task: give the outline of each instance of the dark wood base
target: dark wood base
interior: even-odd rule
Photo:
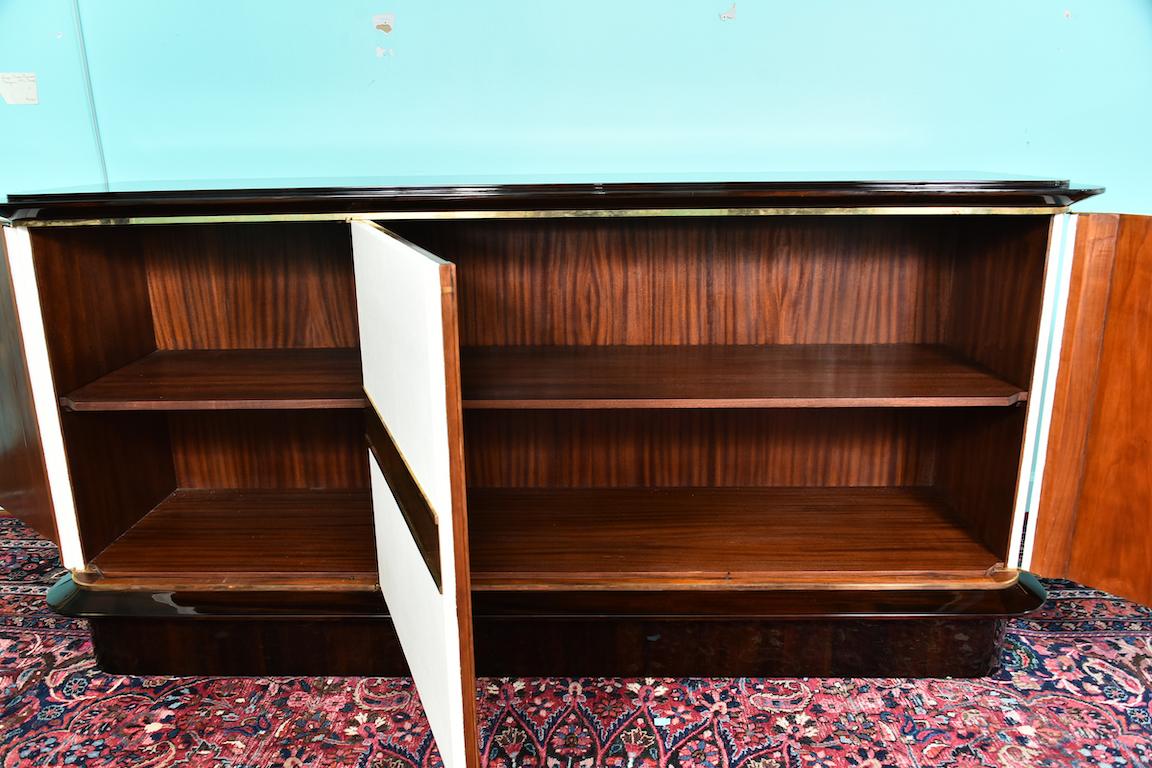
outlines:
[[[998,666],[1006,618],[1034,612],[1047,598],[1044,588],[1031,574],[1021,573],[1015,581],[997,589],[634,591],[480,592],[473,594],[474,638],[478,676],[564,676],[778,677],[819,676],[896,677],[980,677],[993,673]]]
[[[98,667],[106,673],[139,675],[314,676],[406,676],[410,673],[384,600],[378,591],[259,591],[183,592],[89,588],[78,585],[67,575],[49,591],[48,602],[56,612],[89,620]]]
[[[390,619],[332,618],[311,620],[190,618],[186,619],[124,618],[91,619],[92,640],[99,668],[106,673],[138,675],[307,676],[406,676],[410,674]]]
[[[981,677],[997,671],[1004,621],[993,619],[974,620],[812,621],[550,621],[479,621],[475,631],[477,671],[480,676],[747,677]],[[115,618],[90,620],[98,667],[106,673],[139,675],[314,676],[406,676],[410,673],[389,620],[335,619],[311,621],[284,620],[158,619]]]
[[[476,669],[479,676],[740,677],[980,677],[993,673],[998,666],[1004,621],[996,619],[818,620],[755,621],[665,621],[559,620],[478,620],[475,625]]]
[[[867,590],[663,592],[480,592],[473,595],[476,674],[494,677],[580,676],[757,677],[840,676],[871,677],[980,677],[993,673],[998,666],[1006,618],[1034,611],[1045,599],[1044,587],[1028,573],[1000,590]],[[48,601],[57,612],[90,620],[99,668],[117,674],[228,675],[406,676],[410,672],[379,592],[151,592],[85,588],[68,576],[50,591]]]

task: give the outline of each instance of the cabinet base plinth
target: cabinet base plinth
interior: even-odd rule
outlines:
[[[98,667],[105,672],[115,674],[181,676],[406,676],[410,674],[395,629],[379,592],[285,591],[174,591],[161,588],[131,591],[80,586],[68,574],[49,591],[47,601],[57,613],[88,620]]]
[[[993,618],[966,619],[820,620],[742,621],[549,619],[476,621],[475,632],[477,674],[483,676],[748,677],[983,677],[998,669],[1005,620]]]
[[[90,620],[93,644],[98,666],[105,673],[138,675],[309,676],[405,676],[410,674],[390,619],[369,619],[272,620],[199,618],[175,619],[102,618]]]

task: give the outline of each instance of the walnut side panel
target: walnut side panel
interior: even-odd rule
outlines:
[[[1096,403],[1086,450],[1086,461],[1068,577],[1140,602],[1152,604],[1152,527],[1147,524],[1152,501],[1152,411],[1147,406],[1147,394],[1152,386],[1152,261],[1152,216],[1121,216],[1119,223],[1113,279],[1099,369]]]
[[[86,561],[90,561],[147,514],[177,487],[167,422],[150,414],[138,413],[113,414],[103,413],[78,414],[64,411],[61,415],[65,441],[68,448],[68,463],[72,481],[82,546]]]
[[[139,255],[139,240],[129,228],[114,227],[71,230],[39,230],[32,233],[36,270],[49,353],[57,392],[63,395],[156,350],[145,269]]]
[[[956,258],[954,292],[951,297],[952,314],[945,341],[967,357],[1022,388],[1030,386],[1035,358],[1043,298],[1045,268],[1051,216],[1003,218],[989,217],[979,225],[962,229]]]
[[[937,468],[936,485],[948,495],[957,514],[964,519],[976,538],[1011,567],[1016,563],[1008,563],[1013,508],[1019,472],[1027,411],[1023,406],[1005,409],[986,409],[979,419],[962,412],[954,412],[942,420],[943,431],[936,463]]]

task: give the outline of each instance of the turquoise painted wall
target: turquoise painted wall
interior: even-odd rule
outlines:
[[[39,105],[9,105],[0,99],[0,195],[55,187],[92,185],[103,182],[104,174],[96,136],[90,114],[83,63],[83,49],[73,2],[61,0],[0,0],[0,72],[34,72],[38,78]]]
[[[1147,0],[970,0],[964,3],[737,0],[734,19],[721,19],[732,0],[582,0],[578,2],[383,0],[318,3],[287,0],[0,0],[0,71],[37,71],[42,102],[35,106],[0,105],[0,194],[109,184],[112,189],[265,184],[569,178],[576,174],[611,180],[665,175],[688,178],[947,176],[974,173],[1062,177],[1109,187],[1085,209],[1152,213],[1152,3]],[[374,14],[395,13],[395,28],[389,35],[373,28]]]

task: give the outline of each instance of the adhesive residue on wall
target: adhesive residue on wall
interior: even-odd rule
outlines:
[[[37,77],[35,73],[27,72],[0,72],[0,96],[7,105],[35,105],[39,103]]]
[[[373,16],[373,28],[386,35],[390,35],[393,31],[395,27],[395,13],[382,13]],[[394,56],[395,52],[393,48],[377,45],[375,51],[376,58],[382,58]]]

